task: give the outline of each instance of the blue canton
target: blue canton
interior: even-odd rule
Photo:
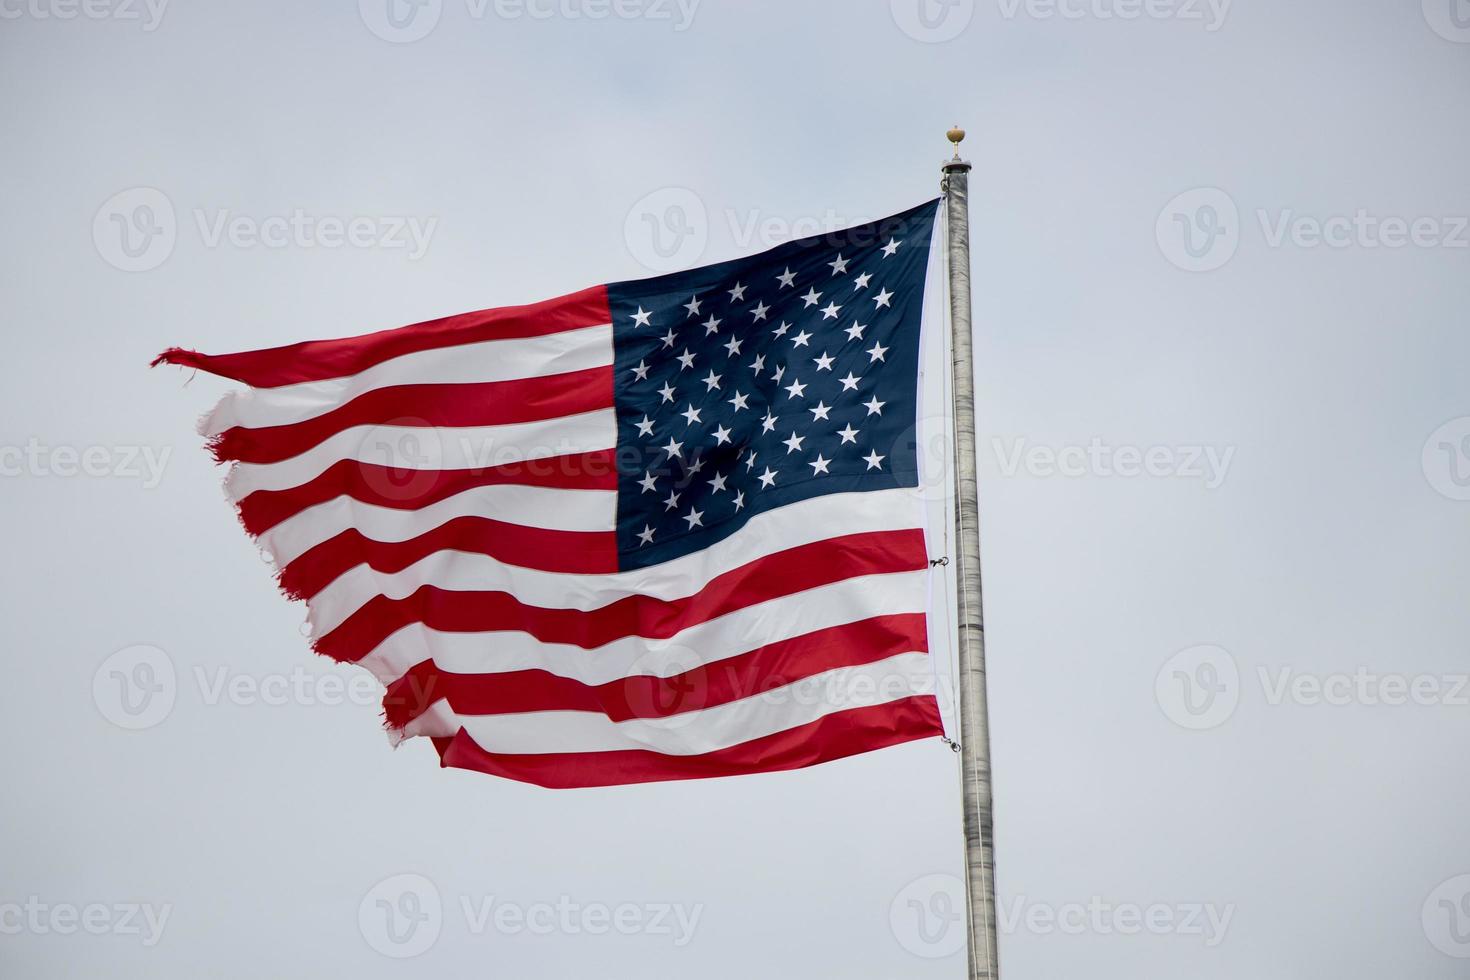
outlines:
[[[918,485],[915,439],[920,323],[936,200],[881,221],[785,244],[751,257],[655,278],[612,284],[607,287],[614,334],[619,487],[617,529],[620,568],[644,567],[698,551],[734,533],[754,515],[804,499],[836,493]]]

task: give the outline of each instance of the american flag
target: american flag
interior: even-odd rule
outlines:
[[[195,367],[249,386],[226,395],[202,423],[245,527],[275,564],[284,592],[307,603],[313,648],[332,659],[365,666],[385,685],[385,720],[398,737],[429,736],[445,764],[552,787],[580,787],[794,769],[941,733],[926,628],[928,564],[915,437],[922,305],[937,201],[880,221],[778,246],[759,255],[654,278],[598,286],[542,303],[470,313],[362,336],[218,356],[171,348],[155,361]]]

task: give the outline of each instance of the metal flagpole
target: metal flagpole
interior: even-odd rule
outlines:
[[[995,980],[998,976],[993,847],[993,813],[979,541],[975,414],[972,348],[968,191],[970,163],[959,158],[959,145],[966,133],[956,127],[946,134],[954,146],[954,157],[943,165],[950,305],[953,414],[955,446],[958,614],[959,706],[968,927],[968,977],[972,980]]]

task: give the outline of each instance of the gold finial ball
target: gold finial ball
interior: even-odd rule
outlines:
[[[963,141],[966,135],[965,130],[957,126],[948,130],[947,135],[948,140],[958,149],[959,143]]]

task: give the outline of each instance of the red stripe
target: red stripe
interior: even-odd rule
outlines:
[[[450,591],[427,585],[401,600],[378,595],[314,644],[318,651],[339,661],[356,662],[399,629],[416,621],[445,632],[523,631],[544,642],[593,648],[623,637],[668,638],[682,630],[740,608],[857,576],[927,568],[922,529],[848,534],[766,556],[718,576],[693,596],[668,601],[643,595],[628,596],[591,611],[543,608],[525,604],[506,592]]]
[[[220,355],[209,355],[173,347],[152,361],[192,367],[258,387],[273,387],[349,376],[389,359],[415,352],[493,340],[539,336],[610,322],[605,286],[600,285],[565,296],[529,305],[499,308],[467,313],[349,338],[299,343],[275,348]]]
[[[659,718],[715,706],[758,695],[829,670],[871,663],[904,653],[928,651],[924,613],[877,617],[807,633],[669,677],[631,676],[595,686],[538,669],[486,674],[462,674],[442,670],[431,660],[421,662],[389,686],[383,704],[389,726],[400,729],[441,699],[458,715],[481,715],[558,710],[600,712],[616,723],[635,718]]]
[[[232,427],[211,439],[211,448],[218,462],[233,460],[256,464],[274,463],[297,456],[338,433],[356,426],[387,425],[410,427],[464,427],[526,423],[574,415],[613,407],[612,369],[605,366],[551,376],[485,383],[400,385],[371,390],[326,413],[300,422],[261,428]]]
[[[674,756],[639,749],[586,753],[510,754],[487,752],[463,730],[451,738],[433,738],[444,767],[462,768],[552,788],[578,788],[783,771],[807,767],[914,740],[944,734],[935,696],[919,695],[880,705],[855,708],[830,714],[810,723],[704,755]]]
[[[242,522],[249,533],[258,535],[307,508],[344,495],[362,503],[404,510],[419,509],[472,488],[509,484],[573,490],[617,490],[618,480],[613,449],[517,462],[488,468],[438,471],[388,467],[352,460],[339,461],[305,484],[290,489],[253,492],[238,504]]]
[[[302,553],[281,572],[281,588],[293,599],[309,599],[349,569],[364,563],[379,573],[396,573],[438,550],[483,554],[511,565],[553,572],[592,574],[617,572],[618,568],[616,533],[563,531],[528,527],[475,516],[463,516],[449,521],[424,534],[401,542],[382,542],[371,539],[352,527]]]

